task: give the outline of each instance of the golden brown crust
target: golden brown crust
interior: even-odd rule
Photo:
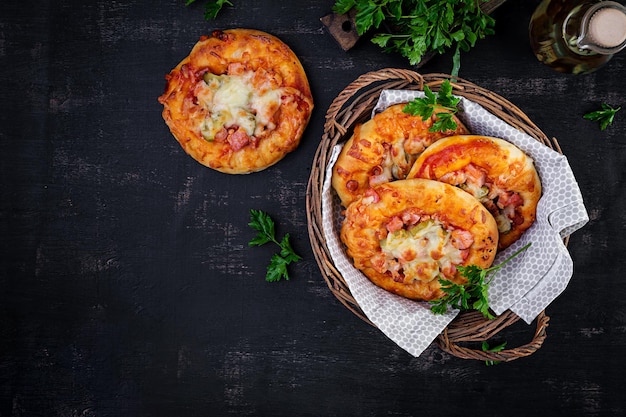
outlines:
[[[189,54],[166,76],[167,84],[164,92],[158,99],[164,106],[163,117],[176,139],[187,153],[205,166],[230,174],[242,174],[258,171],[274,164],[298,146],[304,130],[310,118],[313,107],[313,101],[307,78],[301,63],[289,47],[277,38],[264,32],[248,29],[232,29],[213,32],[210,37],[202,37]],[[246,132],[237,125],[224,126],[224,131],[205,139],[201,131],[202,123],[212,116],[211,104],[204,100],[202,94],[208,95],[203,79],[207,73],[219,76],[244,77],[255,92],[276,92],[280,100],[268,107],[266,122],[252,133]],[[250,114],[256,114],[256,110],[250,107]]]
[[[425,221],[438,221],[450,236],[458,235],[470,237],[459,243],[453,242],[454,249],[463,257],[459,261],[446,267],[446,278],[458,283],[465,281],[457,272],[455,266],[473,264],[485,268],[491,265],[496,253],[498,234],[495,221],[489,212],[473,197],[457,188],[441,182],[422,179],[406,179],[383,184],[371,188],[348,207],[340,235],[342,242],[346,245],[348,254],[353,260],[355,267],[360,270],[375,284],[391,292],[411,299],[422,300],[432,300],[443,296],[437,277],[425,279],[417,274],[407,275],[401,270],[394,273],[385,270],[386,266],[381,267],[381,258],[390,259],[382,250],[382,239],[388,238],[392,230],[409,229]]]
[[[499,248],[504,249],[517,240],[535,221],[537,205],[541,195],[541,183],[532,159],[514,145],[502,139],[473,135],[462,135],[443,139],[434,144],[421,154],[408,174],[408,178],[424,178],[441,181],[457,186],[460,186],[475,195],[478,189],[484,189],[477,194],[488,192],[480,200],[492,213],[498,222],[501,231],[499,239]],[[506,231],[506,224],[505,217],[508,218],[510,230]],[[479,181],[472,185],[471,181]]]
[[[423,121],[420,116],[414,116],[403,112],[404,104],[398,104],[389,107],[363,124],[356,127],[352,136],[345,144],[333,169],[332,185],[338,194],[345,208],[372,185],[405,178],[418,155],[427,147],[441,138],[452,135],[468,133],[468,131],[459,119],[454,117],[458,127],[455,131],[443,132],[428,132],[436,117]]]

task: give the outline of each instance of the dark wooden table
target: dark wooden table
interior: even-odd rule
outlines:
[[[497,34],[462,56],[461,76],[514,102],[549,136],[558,138],[578,180],[591,219],[587,226],[570,237],[569,248],[576,267],[569,288],[546,310],[551,318],[545,345],[533,356],[497,366],[455,358],[432,346],[415,359],[341,305],[330,292],[314,260],[307,232],[305,196],[313,156],[322,133],[325,112],[336,94],[362,73],[387,67],[410,68],[408,62],[365,41],[344,53],[318,20],[330,11],[333,1],[234,0],[213,22],[203,20],[203,1],[186,8],[183,0],[120,1],[40,1],[0,2],[0,416],[414,416],[422,414],[504,416],[614,416],[626,414],[621,384],[626,370],[626,270],[624,233],[626,229],[626,114],[618,113],[615,123],[604,132],[581,116],[605,103],[626,106],[626,54],[617,55],[603,70],[587,76],[565,76],[539,64],[529,50],[527,26],[537,1],[509,0],[495,12]],[[185,154],[164,125],[157,100],[164,86],[164,75],[184,57],[200,36],[218,28],[253,27],[278,35],[299,55],[308,75],[317,105],[300,147],[274,167],[250,176],[229,176],[204,168]],[[291,233],[294,248],[305,258],[292,267],[292,280],[266,284],[263,274],[274,248],[250,248],[249,209],[262,209],[278,220],[278,234]],[[420,70],[424,73],[450,72],[450,55],[435,58]]]

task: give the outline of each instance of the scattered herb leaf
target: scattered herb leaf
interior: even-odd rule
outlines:
[[[424,121],[430,118],[435,112],[436,116],[436,120],[428,130],[432,132],[439,132],[454,131],[458,127],[452,116],[458,112],[459,98],[452,95],[452,87],[449,80],[444,80],[437,94],[434,94],[428,85],[424,85],[424,91],[425,97],[421,98],[415,98],[404,106],[403,112],[415,116],[419,115]],[[438,112],[437,110],[447,110]]]
[[[289,280],[287,267],[290,263],[296,262],[302,258],[292,249],[289,239],[289,234],[285,234],[281,241],[278,241],[275,236],[275,223],[268,214],[261,211],[252,209],[250,212],[250,221],[249,226],[258,232],[256,236],[249,241],[248,246],[260,246],[272,242],[279,246],[281,250],[280,253],[273,255],[267,268],[266,281],[271,282],[275,282],[284,279]]]
[[[485,269],[475,265],[461,266],[456,266],[461,275],[468,280],[462,284],[457,284],[445,279],[439,279],[442,290],[447,294],[438,300],[434,300],[430,302],[432,305],[431,310],[436,314],[442,314],[446,313],[449,307],[460,310],[478,310],[486,317],[490,319],[496,318],[489,312],[488,289],[491,282],[496,273],[508,262],[530,247],[531,243],[528,243],[508,258],[499,264]]]
[[[605,103],[601,103],[601,110],[591,112],[584,115],[583,118],[593,121],[597,121],[600,125],[600,129],[604,130],[613,123],[615,115],[621,108],[621,107],[614,108],[609,105]]]
[[[389,33],[376,33],[371,40],[387,52],[394,51],[409,59],[412,66],[418,64],[426,54],[431,52],[442,54],[452,48],[454,49],[452,75],[457,77],[460,67],[460,53],[469,51],[475,45],[476,41],[494,33],[495,20],[483,11],[480,6],[489,0],[336,0],[332,10],[339,14],[345,14],[355,7],[356,11],[355,20],[357,34],[362,35],[370,29],[379,29],[384,21],[389,28]]]
[[[500,352],[505,349],[507,342],[504,342],[500,344],[493,347],[490,347],[487,341],[483,341],[482,344],[482,351],[485,352]],[[486,360],[485,363],[488,366],[499,364],[502,361],[492,360]]]
[[[210,20],[215,19],[222,8],[226,4],[232,6],[232,3],[228,0],[210,0],[205,7],[205,16],[204,14],[206,20]],[[186,0],[186,6],[188,6],[197,0]]]

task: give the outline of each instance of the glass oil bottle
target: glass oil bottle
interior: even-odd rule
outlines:
[[[543,0],[532,15],[529,27],[530,45],[538,60],[558,71],[565,73],[584,74],[592,72],[600,68],[605,64],[618,52],[626,47],[626,8],[619,3],[612,1],[564,0]]]

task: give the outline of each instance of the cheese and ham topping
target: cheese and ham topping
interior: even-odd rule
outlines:
[[[228,142],[234,151],[241,149],[247,145],[256,146],[259,140],[276,128],[275,117],[277,112],[280,107],[283,94],[281,89],[273,81],[272,77],[266,78],[268,74],[265,70],[262,78],[258,72],[247,70],[240,64],[230,66],[227,74],[217,75],[207,72],[196,85],[194,92],[200,105],[208,110],[206,116],[199,127],[202,136],[208,141]]]
[[[384,155],[380,165],[373,166],[369,173],[369,186],[373,187],[379,184],[386,183],[395,180],[404,179],[416,157],[409,154],[405,151],[402,141],[398,141],[394,143],[383,142]],[[366,139],[361,139],[362,143]]]
[[[419,214],[410,210],[402,214],[391,218],[386,225],[386,230],[381,233],[387,235],[380,240],[381,253],[372,260],[372,264],[377,271],[384,274],[390,274],[394,281],[405,282],[405,278],[427,282],[440,278],[451,279],[456,273],[456,266],[462,264],[469,254],[469,250],[474,240],[471,232],[448,227],[441,221],[432,216]]]
[[[503,234],[508,232],[512,229],[512,225],[521,224],[524,220],[519,210],[524,202],[521,196],[517,192],[507,191],[499,187],[496,180],[488,178],[486,170],[471,163],[461,169],[447,173],[440,178],[441,181],[457,186],[472,195],[482,203],[493,215],[498,227],[498,231]]]

